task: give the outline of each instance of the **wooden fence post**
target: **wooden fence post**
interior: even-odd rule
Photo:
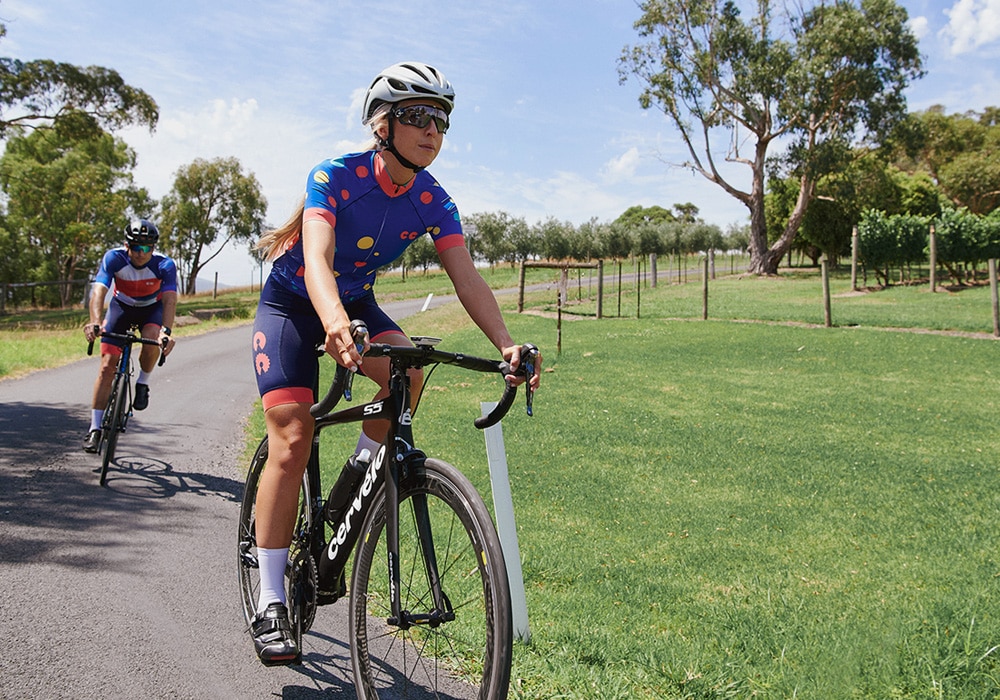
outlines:
[[[821,266],[824,306],[824,319],[826,327],[831,327],[832,323],[828,266],[828,259],[825,253],[821,256]]]
[[[703,288],[703,304],[702,319],[707,321],[708,315],[708,302],[709,260],[707,256],[703,260],[702,268]]]
[[[935,227],[932,223],[929,229],[929,243],[930,265],[930,292],[936,292],[936,279],[937,257]]]
[[[603,304],[604,282],[604,270],[603,259],[598,261],[598,280],[597,303],[597,319],[601,319],[603,315]]]
[[[859,236],[857,226],[855,225],[852,231],[852,256],[851,279],[851,291],[857,291],[857,275],[859,255]]]
[[[524,303],[525,277],[525,261],[522,261],[520,265],[519,276],[519,285],[518,308],[518,313],[523,313]]]
[[[998,294],[997,263],[997,258],[990,258],[988,262],[991,291],[991,295],[993,322],[993,333],[994,337],[1000,337],[1000,294]]]

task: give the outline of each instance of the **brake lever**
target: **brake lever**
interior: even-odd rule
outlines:
[[[534,392],[531,386],[530,382],[535,373],[537,356],[539,356],[539,351],[536,345],[528,343],[522,347],[522,354],[521,361],[524,368],[526,380],[525,384],[526,404],[526,412],[528,416],[533,416],[533,396]]]
[[[367,326],[361,320],[353,320],[350,327],[355,346],[359,354],[363,353],[365,341],[368,334]],[[345,378],[343,396],[346,401],[350,402],[352,399],[352,390],[353,380],[355,372],[348,370]]]

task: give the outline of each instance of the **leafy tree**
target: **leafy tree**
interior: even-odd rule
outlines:
[[[600,245],[604,255],[613,259],[618,260],[628,257],[632,253],[634,245],[634,240],[628,228],[618,223],[613,223],[600,229],[601,238]]]
[[[505,212],[474,213],[464,218],[464,227],[473,234],[477,249],[477,255],[488,262],[491,267],[512,255],[513,249],[508,238],[512,218]]]
[[[405,268],[415,269],[420,268],[425,274],[429,267],[439,262],[439,257],[435,247],[430,237],[426,235],[422,235],[417,237],[407,248],[402,257],[401,261]]]
[[[672,212],[659,206],[643,207],[639,205],[631,207],[624,212],[613,223],[629,227],[638,227],[645,224],[652,223],[670,222],[677,220]]]
[[[28,135],[10,137],[0,164],[0,185],[8,199],[7,244],[18,256],[19,280],[64,281],[85,277],[94,269],[107,247],[122,244],[122,231],[129,215],[147,215],[153,205],[146,191],[134,186],[132,176],[136,156],[124,142],[107,134],[80,140],[66,140],[53,130],[37,130]],[[69,285],[62,285],[61,304],[69,303]]]
[[[692,203],[686,203],[682,204],[674,204],[673,209],[676,213],[676,218],[683,223],[695,223],[698,219],[699,208]]]
[[[678,129],[691,159],[681,165],[700,173],[746,206],[750,214],[750,271],[764,275],[776,272],[779,261],[791,245],[815,192],[817,178],[842,166],[846,143],[857,134],[882,135],[905,114],[904,88],[922,73],[917,41],[907,25],[907,13],[892,0],[844,0],[807,7],[759,0],[754,15],[745,21],[734,0],[643,0],[640,4],[643,15],[634,25],[646,43],[624,50],[619,65],[621,80],[634,75],[642,84],[641,107],[659,106]],[[769,248],[765,213],[766,167],[769,151],[778,139],[787,144],[786,162],[799,183],[795,204],[779,238]],[[719,144],[727,144],[724,159],[750,169],[750,187],[742,189],[731,183],[717,163]],[[751,148],[747,154],[740,147],[746,142]]]
[[[573,259],[582,262],[589,262],[595,258],[599,258],[601,254],[600,249],[600,230],[602,226],[594,216],[588,221],[573,229],[571,246]]]
[[[896,128],[889,146],[897,167],[910,174],[927,173],[953,207],[966,207],[971,213],[986,214],[1000,206],[1000,126],[997,122],[998,108],[988,107],[981,114],[973,113],[946,115],[943,106],[937,105],[927,110],[912,114]]]
[[[198,159],[177,171],[172,189],[162,201],[161,233],[164,246],[175,260],[187,294],[194,294],[199,271],[220,253],[230,241],[252,242],[257,239],[263,227],[267,203],[261,192],[259,183],[253,173],[244,174],[238,159],[230,157],[211,160]],[[222,241],[209,256],[204,257],[208,248],[215,246],[221,235]]]
[[[512,264],[525,261],[538,256],[542,249],[542,243],[537,230],[529,226],[523,217],[508,217],[508,227],[507,231],[509,251],[504,259]]]
[[[551,260],[566,260],[571,257],[572,249],[572,237],[573,225],[567,222],[561,222],[550,216],[536,227],[535,236],[539,241],[543,256]]]
[[[116,71],[95,66],[83,68],[49,60],[24,61],[0,56],[0,138],[5,138],[13,128],[53,128],[64,137],[82,138],[99,136],[104,130],[112,131],[130,124],[140,124],[154,129],[159,117],[157,104],[146,92],[126,84]],[[0,23],[0,38],[6,35],[6,27]]]

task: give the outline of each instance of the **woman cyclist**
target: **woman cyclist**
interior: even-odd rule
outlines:
[[[454,90],[439,70],[417,61],[387,67],[373,80],[364,99],[363,123],[371,129],[373,140],[366,150],[323,161],[310,172],[303,201],[285,225],[264,235],[257,246],[274,265],[260,297],[252,339],[253,360],[265,415],[270,450],[256,500],[256,530],[261,583],[256,617],[250,629],[257,654],[264,665],[294,664],[301,658],[288,621],[284,583],[286,562],[298,505],[299,488],[310,452],[314,423],[309,411],[318,370],[315,348],[320,344],[337,362],[352,371],[361,371],[380,386],[376,398],[388,396],[388,358],[363,359],[351,337],[350,322],[356,318],[366,323],[371,339],[394,345],[410,344],[405,333],[378,305],[373,292],[376,269],[392,264],[418,236],[428,233],[467,313],[513,368],[518,364],[521,346],[512,340],[493,294],[476,269],[465,242],[457,209],[447,193],[426,170],[439,153],[454,104]],[[356,450],[375,453],[386,433],[385,421],[364,422]],[[415,396],[420,393],[421,373],[411,375]],[[540,358],[530,385],[538,387]]]

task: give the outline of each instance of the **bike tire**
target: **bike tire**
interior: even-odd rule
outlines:
[[[309,504],[313,502],[308,479],[304,477],[300,491],[299,508],[285,572],[289,616],[300,650],[302,635],[309,630],[315,617],[316,605],[316,567],[308,546],[312,525]],[[255,615],[260,589],[259,563],[257,556],[255,513],[256,499],[261,475],[266,465],[268,453],[268,442],[266,436],[259,445],[251,461],[246,479],[239,517],[237,563],[242,609],[247,626],[251,624]]]
[[[110,417],[105,420],[104,437],[105,442],[100,471],[99,482],[101,486],[105,485],[109,465],[113,461],[127,401],[127,390],[126,383],[128,378],[124,375],[116,375],[106,415]]]
[[[413,469],[400,482],[400,597],[403,610],[429,614],[433,601],[417,536],[413,506],[415,499],[426,498],[442,588],[455,613],[455,619],[435,626],[418,624],[405,631],[386,622],[391,614],[384,529],[386,504],[384,486],[380,489],[363,524],[355,557],[350,595],[350,631],[352,663],[358,697],[368,699],[392,697],[466,697],[484,700],[507,697],[512,659],[512,628],[509,586],[501,546],[492,519],[479,493],[461,472],[441,460],[427,459],[423,467]]]

